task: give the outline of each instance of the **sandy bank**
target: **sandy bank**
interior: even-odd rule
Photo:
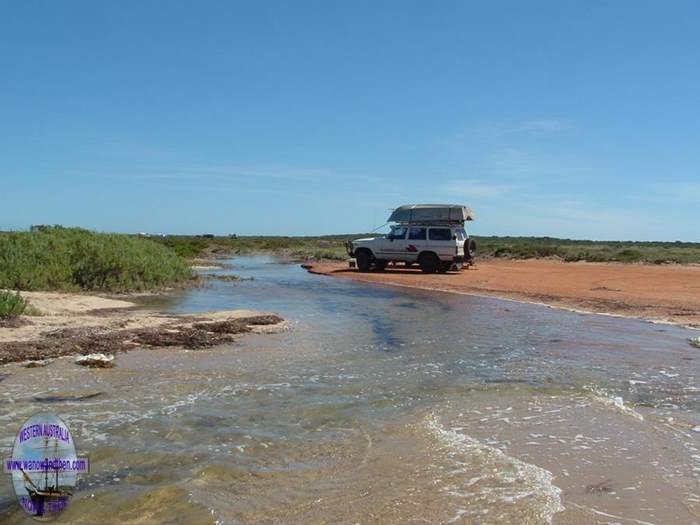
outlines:
[[[478,262],[474,268],[456,273],[425,275],[417,269],[389,268],[384,272],[362,273],[348,267],[346,262],[327,262],[312,264],[310,272],[368,282],[458,293],[500,297],[586,311],[652,319],[688,326],[700,327],[700,266],[619,264],[611,263],[567,263],[545,260],[489,260]]]
[[[285,322],[275,315],[248,310],[237,310],[210,312],[193,315],[176,315],[142,309],[130,301],[89,295],[41,292],[23,292],[22,294],[42,316],[23,316],[13,321],[0,324],[0,364],[31,359],[41,359],[66,355],[99,352],[111,354],[137,347],[178,346],[188,348],[201,348],[232,342],[242,333],[274,331],[283,327]]]

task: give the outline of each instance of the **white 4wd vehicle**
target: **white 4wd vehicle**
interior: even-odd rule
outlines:
[[[465,262],[471,263],[475,254],[476,244],[468,235],[464,226],[464,220],[472,220],[473,216],[467,207],[448,205],[412,205],[396,208],[389,220],[400,223],[391,227],[389,235],[379,237],[358,239],[348,243],[347,248],[350,256],[355,257],[358,269],[363,272],[373,269],[384,270],[389,262],[403,262],[408,267],[417,263],[424,273],[445,272],[451,270],[459,270]],[[459,209],[459,214],[455,215],[454,210]]]

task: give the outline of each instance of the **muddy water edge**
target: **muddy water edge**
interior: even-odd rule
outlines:
[[[391,524],[420,523],[691,524],[700,521],[698,478],[700,471],[700,355],[686,341],[698,333],[675,327],[563,311],[501,300],[378,287],[307,274],[302,268],[265,257],[232,259],[229,267],[210,273],[242,276],[240,281],[213,280],[205,287],[179,292],[150,306],[178,313],[240,308],[271,311],[294,323],[292,329],[279,334],[247,336],[240,342],[207,350],[138,350],[119,355],[116,369],[84,370],[61,358],[45,368],[24,369],[10,364],[0,373],[0,444],[7,455],[18,426],[30,415],[43,409],[57,412],[72,429],[80,453],[91,457],[91,473],[81,477],[72,505],[58,518],[60,523],[334,523]],[[9,478],[0,485],[0,523],[31,523],[16,506]]]

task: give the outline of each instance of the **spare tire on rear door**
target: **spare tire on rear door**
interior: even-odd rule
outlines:
[[[476,252],[477,245],[475,239],[470,238],[465,241],[464,246],[464,256],[466,261],[470,261],[474,259]]]

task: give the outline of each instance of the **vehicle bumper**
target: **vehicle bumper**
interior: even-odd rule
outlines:
[[[451,269],[453,271],[457,271],[461,270],[464,264],[465,259],[464,256],[457,255],[459,256],[453,256],[453,263]]]

